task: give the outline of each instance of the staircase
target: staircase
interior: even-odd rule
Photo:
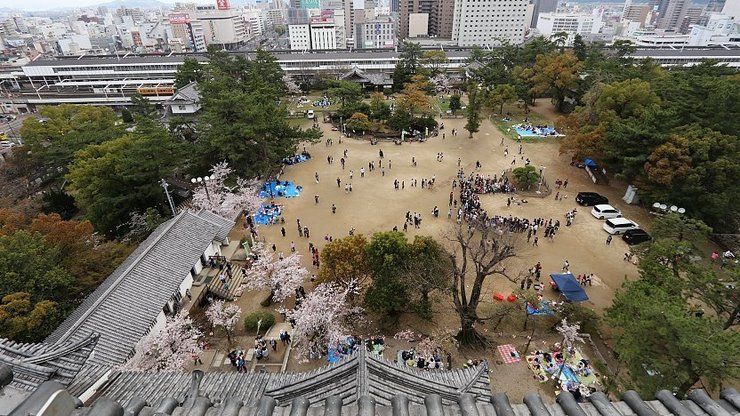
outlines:
[[[241,296],[245,289],[245,278],[242,271],[243,266],[232,263],[232,277],[227,279],[228,289],[222,284],[217,273],[213,278],[207,287],[208,291],[215,296],[228,301],[232,301]]]

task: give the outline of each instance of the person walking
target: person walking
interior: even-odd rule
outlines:
[[[318,172],[315,172],[315,180],[318,185],[319,182],[319,176]]]
[[[570,265],[567,259],[564,262],[562,269],[562,271],[567,272],[569,271],[569,267]]]
[[[610,233],[610,236],[609,234],[606,240],[606,245],[610,245],[613,237]]]
[[[285,227],[281,227],[281,231],[282,237],[285,237],[286,236],[286,232]]]
[[[314,196],[315,200],[315,204],[318,204],[319,202],[319,195],[316,195]]]
[[[337,209],[335,205],[336,204],[332,204],[331,208],[332,214],[335,214],[336,213],[336,209]]]
[[[338,188],[342,187],[341,186],[341,179],[338,177],[337,176],[336,180]]]

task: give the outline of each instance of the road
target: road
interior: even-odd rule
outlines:
[[[35,116],[31,114],[22,114],[18,115],[16,119],[11,121],[0,121],[0,130],[7,135],[9,139],[18,144],[22,144],[20,140],[20,128],[24,120],[29,117]]]

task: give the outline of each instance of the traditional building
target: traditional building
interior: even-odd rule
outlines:
[[[167,100],[164,104],[166,106],[169,113],[175,115],[191,115],[196,113],[201,109],[200,100],[200,96],[198,90],[197,91],[198,83],[196,82],[192,82],[176,90],[176,93]]]

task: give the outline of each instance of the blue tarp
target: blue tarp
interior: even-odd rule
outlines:
[[[299,196],[302,189],[300,186],[295,186],[292,181],[270,181],[263,184],[263,185],[259,195],[262,198],[287,197],[295,197]]]
[[[553,273],[549,275],[553,281],[557,285],[557,289],[561,292],[566,299],[571,302],[580,302],[588,300],[588,297],[584,289],[571,273]]]
[[[590,168],[596,168],[597,166],[596,162],[593,160],[589,158],[588,158],[584,160],[584,165],[589,167]]]
[[[283,205],[267,204],[262,204],[254,216],[255,223],[264,225],[277,223],[282,213]]]
[[[550,305],[545,300],[540,303],[540,308],[536,309],[530,302],[526,302],[526,310],[528,315],[543,315],[554,316],[554,313]]]

